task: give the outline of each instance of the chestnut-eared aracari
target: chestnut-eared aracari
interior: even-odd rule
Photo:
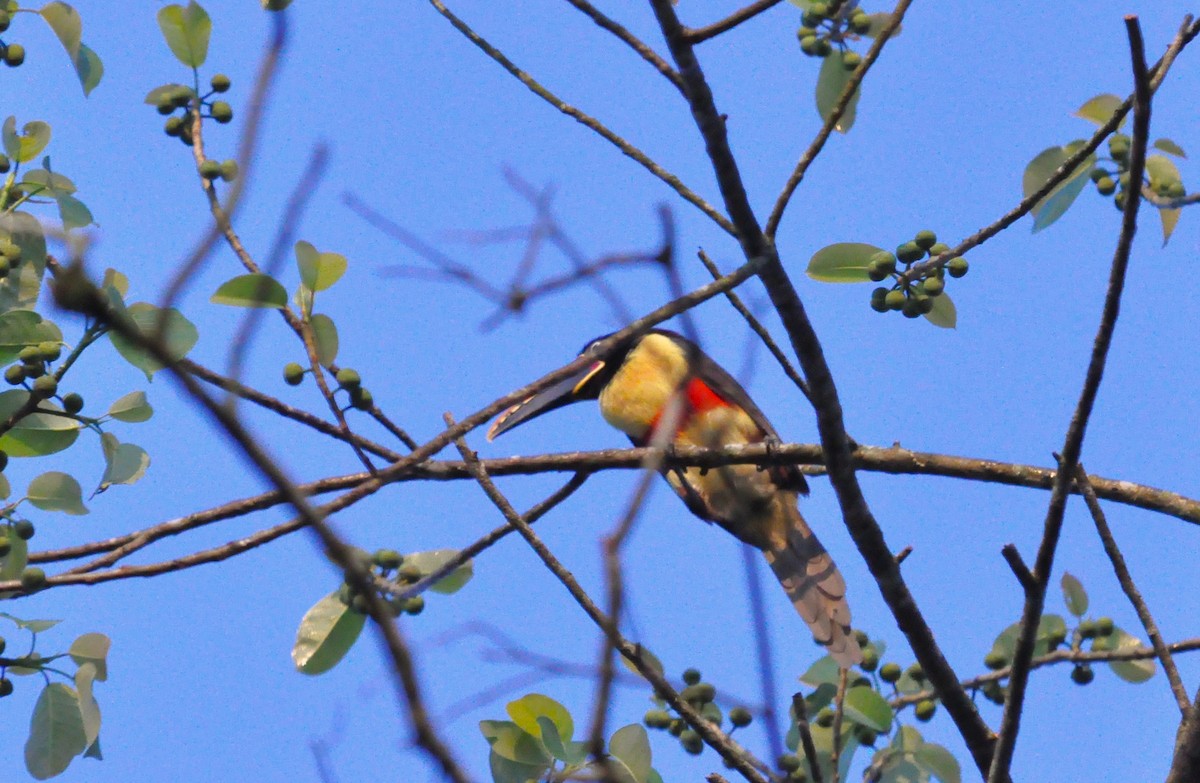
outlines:
[[[674,445],[712,447],[777,441],[776,431],[739,383],[684,336],[667,330],[657,329],[627,339],[577,373],[517,404],[497,418],[488,433],[489,440],[548,411],[580,400],[598,399],[603,418],[639,446],[650,445],[661,421],[675,420]],[[806,481],[796,466],[776,466],[764,469],[751,465],[731,465],[710,469],[692,467],[663,469],[664,477],[696,516],[717,524],[742,541],[763,551],[771,568],[815,638],[843,668],[862,662],[862,654],[852,629],[843,576],[797,509],[797,496],[808,492]],[[664,414],[673,398],[683,407],[676,415]],[[588,354],[602,338],[586,345],[582,354]]]

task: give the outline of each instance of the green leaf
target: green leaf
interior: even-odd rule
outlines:
[[[81,43],[78,52],[73,60],[73,64],[85,96],[89,96],[102,79],[104,72],[103,64],[99,56],[87,45]],[[98,743],[93,745],[98,748]]]
[[[317,251],[313,245],[304,241],[297,241],[294,248],[301,281],[305,287],[314,292],[326,290],[339,280],[347,269],[347,259],[340,254]]]
[[[107,655],[111,647],[111,640],[106,635],[94,632],[81,635],[76,638],[67,651],[77,665],[92,664],[95,668],[95,679],[101,681],[107,681]]]
[[[556,725],[559,736],[569,740],[573,735],[574,729],[573,720],[568,710],[558,702],[545,695],[534,693],[508,703],[506,710],[512,721],[524,731],[534,737],[541,738],[541,729],[537,719],[544,716]]]
[[[537,738],[523,729],[515,723],[508,721],[482,720],[479,724],[480,731],[490,744],[493,752],[506,759],[520,764],[546,767],[550,761],[550,757]]]
[[[323,366],[327,367],[334,363],[339,349],[339,338],[335,323],[329,316],[322,314],[313,314],[309,320],[309,325],[312,330],[318,361]]]
[[[16,130],[16,116],[9,116],[4,122],[2,130],[4,148],[8,156],[18,162],[27,162],[35,159],[47,146],[51,137],[51,128],[46,122],[34,121],[25,124],[20,134]]]
[[[245,307],[280,308],[286,307],[288,300],[286,289],[277,281],[267,274],[255,273],[237,276],[223,283],[210,299],[211,303]]]
[[[81,43],[82,21],[78,12],[67,3],[54,1],[44,6],[39,13],[51,28],[73,61],[78,54]]]
[[[1064,619],[1060,615],[1048,614],[1040,618],[1034,645],[1034,656],[1044,655],[1053,649],[1051,642],[1057,642],[1066,636],[1066,627]],[[999,634],[992,647],[992,652],[1002,654],[1009,662],[1013,659],[1020,628],[1020,623],[1014,623]]]
[[[648,666],[659,674],[664,674],[665,670],[662,663],[652,651],[638,644],[637,647],[641,657]],[[642,674],[634,665],[634,664],[622,655],[619,658],[624,667],[641,678]]]
[[[1169,184],[1182,181],[1181,175],[1175,164],[1171,159],[1161,155],[1149,155],[1144,163],[1152,188],[1164,184]]]
[[[153,409],[148,403],[145,391],[135,391],[124,395],[114,402],[107,411],[107,415],[114,419],[128,423],[139,423],[149,420],[153,414]]]
[[[41,223],[32,215],[22,210],[6,215],[0,213],[0,239],[7,238],[21,248],[22,260],[15,273],[10,273],[0,283],[0,313],[15,309],[32,309],[37,303],[46,261],[46,245]]]
[[[630,724],[616,731],[609,740],[609,754],[623,762],[637,783],[648,783],[652,771],[650,746],[645,728],[638,724]]]
[[[844,713],[849,720],[867,727],[876,732],[885,733],[890,731],[893,715],[892,709],[886,700],[875,690],[869,686],[856,686],[847,691],[844,704]]]
[[[1088,100],[1075,112],[1076,116],[1094,123],[1098,126],[1103,126],[1109,121],[1114,113],[1119,109],[1123,102],[1122,98],[1116,95],[1108,93],[1098,95]],[[1118,128],[1124,125],[1127,118],[1123,118]]]
[[[549,769],[550,765],[549,759],[545,763],[533,764],[524,764],[507,759],[493,750],[489,755],[489,766],[494,783],[527,783],[541,780]],[[271,0],[263,0],[264,4]]]
[[[168,83],[156,87],[150,90],[145,97],[144,103],[152,106],[156,106],[166,98],[172,97],[182,91],[186,91],[191,97],[195,98],[195,92],[192,87],[176,83]]]
[[[78,695],[73,689],[62,683],[53,683],[44,688],[35,706],[30,726],[30,733],[24,749],[26,766],[30,774],[38,780],[44,780],[62,773],[74,758],[83,752],[88,745]]]
[[[26,171],[23,175],[21,183],[30,192],[35,195],[43,194],[55,197],[61,194],[70,194],[76,192],[77,188],[69,178],[61,174],[41,168]]]
[[[12,581],[19,580],[21,575],[28,563],[28,541],[12,535],[9,539],[11,547],[9,553],[0,559],[0,581]],[[16,623],[20,627],[24,628],[23,621],[4,613],[0,613],[0,615]],[[9,598],[13,592],[0,592],[0,598]]]
[[[823,122],[828,120],[839,97],[849,81],[852,72],[844,67],[841,52],[836,50],[823,60],[816,86],[816,107]],[[843,133],[848,132],[853,125],[856,117],[856,108],[862,89],[856,89],[834,129]]]
[[[1076,617],[1081,618],[1087,611],[1089,602],[1087,593],[1079,580],[1068,572],[1064,572],[1061,579],[1061,585],[1065,603],[1070,613]]]
[[[160,9],[157,16],[159,25],[165,39],[173,54],[186,66],[197,68],[205,63],[212,25],[210,18],[204,9],[193,0],[185,7],[175,4]]]
[[[69,417],[44,413],[32,413],[21,418],[11,430],[0,437],[0,448],[13,457],[43,456],[61,451],[72,445],[78,436],[80,424]],[[0,421],[5,421],[28,401],[29,393],[19,388],[0,393]],[[39,404],[40,409],[61,412],[61,408],[48,400],[42,400]]]
[[[41,510],[50,511],[60,511],[72,515],[83,515],[89,512],[82,502],[82,493],[79,483],[67,473],[56,471],[47,471],[31,481],[26,492],[26,496],[30,503]]]
[[[95,664],[88,662],[78,666],[74,679],[79,701],[79,707],[87,746],[91,746],[98,738],[101,725],[101,718],[99,706],[94,697],[92,687],[97,675]]]
[[[1127,682],[1136,684],[1144,682],[1152,678],[1156,670],[1156,664],[1153,658],[1136,660],[1108,662],[1109,667],[1121,679]],[[1092,646],[1093,651],[1126,650],[1143,648],[1147,646],[1140,640],[1120,628],[1116,628],[1113,633],[1106,637],[1099,637],[1094,640]]]
[[[0,499],[7,499],[11,494],[11,486],[6,476],[2,473],[0,473]]]
[[[809,277],[823,282],[838,283],[853,283],[868,282],[867,268],[870,258],[877,253],[882,252],[881,248],[869,244],[849,242],[829,245],[817,251],[810,260],[806,272]]]
[[[311,675],[321,674],[333,668],[346,654],[358,638],[365,624],[366,615],[355,612],[342,602],[336,591],[319,600],[305,615],[300,624],[292,654],[293,663],[300,672]]]
[[[553,757],[572,765],[578,764],[585,760],[588,754],[587,743],[571,741],[569,737],[564,740],[560,735],[557,725],[549,718],[545,716],[538,716],[537,721],[540,731],[540,737],[543,744]]]
[[[11,310],[0,314],[0,364],[7,364],[16,359],[20,350],[27,346],[47,342],[62,343],[62,333],[55,323],[43,319],[41,315],[31,310]]]
[[[868,14],[868,18],[870,22],[870,27],[863,35],[868,38],[877,38],[885,25],[891,18],[891,14],[884,12]],[[896,28],[891,34],[889,38],[894,39],[902,33],[903,26],[898,24]]]
[[[143,301],[129,306],[127,313],[143,335],[152,338],[160,332],[160,320],[165,320],[165,326],[162,330],[164,347],[168,356],[175,361],[185,357],[198,340],[197,328],[175,308],[163,310]],[[110,340],[119,353],[130,363],[144,372],[148,379],[152,379],[154,373],[163,368],[162,363],[115,331],[109,331]]]
[[[442,549],[413,553],[405,555],[404,560],[405,564],[415,565],[421,572],[423,576],[435,572],[459,554],[459,550],[449,549]],[[464,586],[473,576],[473,562],[470,559],[430,587],[434,592],[450,595],[456,592]]]
[[[933,309],[923,315],[926,320],[938,327],[955,329],[957,321],[957,312],[952,298],[944,292],[933,298]]]
[[[127,276],[120,272],[112,268],[107,268],[102,279],[102,287],[106,288],[110,287],[118,293],[120,297],[124,298],[128,293],[129,283]]]
[[[826,655],[815,661],[799,679],[803,683],[815,687],[824,684],[838,684],[840,677],[840,667],[831,656]]]
[[[1037,232],[1049,226],[1064,214],[1088,182],[1090,171],[1095,162],[1095,154],[1088,156],[1074,169],[1067,179],[1060,183],[1033,207],[1034,224],[1033,231]],[[1063,147],[1050,147],[1040,153],[1027,165],[1023,177],[1023,195],[1028,197],[1037,192],[1083,143],[1077,141]]]
[[[942,783],[961,783],[961,769],[959,764],[952,754],[943,746],[931,743],[924,743],[913,752],[913,757],[916,764]]]
[[[812,693],[808,694],[805,698],[806,710],[809,716],[813,716],[821,709],[829,705],[833,700],[836,695],[838,686],[834,683],[826,682],[817,686]]]
[[[1158,209],[1162,228],[1163,238],[1163,246],[1167,244],[1176,227],[1182,212],[1182,208],[1176,208],[1172,209]]]
[[[1154,148],[1180,158],[1187,158],[1185,151],[1177,143],[1170,139],[1166,138],[1160,138],[1152,143]]]
[[[82,201],[72,195],[58,195],[55,199],[64,230],[86,227],[95,223],[94,218],[90,210]]]
[[[13,622],[22,630],[28,630],[34,633],[40,633],[50,629],[62,622],[61,620],[23,620],[6,613],[0,612],[0,616]],[[16,541],[13,541],[14,547],[16,546]],[[23,571],[24,564],[20,567]]]
[[[144,476],[150,464],[150,458],[147,452],[139,446],[129,443],[121,443],[113,433],[106,432],[101,434],[101,443],[106,464],[106,468],[96,492],[103,492],[114,484],[133,485]]]

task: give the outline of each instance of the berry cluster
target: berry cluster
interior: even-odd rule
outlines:
[[[646,712],[643,719],[647,727],[666,731],[678,739],[683,749],[692,756],[703,752],[704,744],[699,734],[680,717],[672,715],[665,701],[656,695],[654,699],[657,707]],[[716,690],[712,683],[703,682],[701,674],[696,668],[688,668],[682,675],[685,687],[680,693],[681,697],[707,720],[720,727],[724,719],[721,709],[715,704]],[[750,725],[753,719],[749,709],[739,706],[731,709],[728,716],[731,727],[730,732]]]
[[[926,687],[926,677],[920,664],[914,663],[904,670],[898,663],[890,662],[880,667],[879,674],[880,679],[887,683],[895,685],[900,684],[899,689],[903,691],[911,688],[915,685],[919,689]],[[936,712],[937,704],[936,699],[926,698],[917,702],[914,709],[915,718],[923,722],[930,721]],[[907,681],[901,684],[901,680]]]
[[[229,77],[223,74],[216,74],[210,79],[211,92],[199,97],[196,90],[180,85],[169,85],[156,89],[147,100],[152,100],[159,114],[167,117],[163,131],[169,136],[177,138],[187,147],[193,145],[193,112],[199,112],[199,116],[209,118],[221,124],[229,123],[233,118],[233,110],[229,103],[223,100],[212,100],[214,95],[226,92],[232,86]],[[217,170],[209,179],[219,176],[228,180],[236,176],[236,164],[227,160],[225,164],[233,164],[230,175],[226,178],[224,170]]]
[[[835,46],[844,50],[848,34],[859,35],[867,33],[871,26],[870,16],[857,7],[847,13],[845,0],[835,0],[831,2],[813,2],[804,13],[801,26],[797,32],[801,51],[808,56],[824,58],[833,53]],[[842,62],[846,70],[854,70],[862,61],[861,55],[851,51],[843,51]]]
[[[928,313],[933,309],[935,298],[943,293],[945,288],[945,274],[955,278],[963,277],[968,271],[968,261],[960,256],[950,259],[944,266],[930,271],[926,276],[916,279],[907,279],[907,272],[914,263],[949,252],[949,246],[938,241],[934,231],[924,230],[917,233],[914,239],[898,246],[895,253],[881,251],[870,258],[867,270],[869,279],[878,283],[890,277],[895,281],[891,287],[880,286],[873,290],[871,296],[871,307],[878,312],[899,311],[909,318],[915,318]],[[898,262],[904,264],[904,272],[897,272]]]
[[[36,532],[34,524],[26,519],[11,519],[0,525],[0,557],[6,557],[12,550],[12,540],[17,539],[27,541],[34,537]],[[46,583],[46,574],[41,568],[27,567],[21,573],[19,578],[23,589],[29,593],[41,589]],[[3,456],[2,462],[7,464],[7,454],[0,452]],[[3,652],[3,640],[0,638],[0,652]]]
[[[1117,209],[1123,211],[1127,198],[1126,193],[1130,186],[1129,159],[1131,144],[1131,137],[1118,133],[1110,137],[1108,144],[1110,159],[1114,170],[1111,171],[1100,165],[1092,169],[1090,176],[1099,194],[1106,197],[1111,196]],[[1186,187],[1178,180],[1165,179],[1152,183],[1155,194],[1162,198],[1179,199],[1187,195]]]
[[[14,68],[22,65],[25,60],[25,48],[19,43],[6,43],[0,40],[0,60],[6,65]],[[6,32],[11,24],[12,17],[9,11],[0,9],[0,33]]]
[[[373,406],[373,396],[370,391],[361,385],[361,378],[358,372],[352,368],[344,367],[337,370],[335,377],[339,389],[346,391],[349,397],[349,407],[361,410],[370,410]],[[283,372],[284,381],[289,385],[296,386],[300,384],[308,370],[298,363],[292,362],[285,365]]]
[[[420,568],[414,564],[404,562],[404,557],[395,550],[381,549],[369,556],[363,551],[364,564],[368,572],[385,578],[389,578],[397,584],[406,586],[417,583],[424,575]],[[415,615],[419,614],[425,609],[425,600],[423,596],[419,595],[405,598],[392,596],[384,598],[392,614],[397,617],[402,614]],[[338,596],[342,603],[361,614],[368,613],[368,597],[356,591],[348,581],[344,581],[339,591]]]

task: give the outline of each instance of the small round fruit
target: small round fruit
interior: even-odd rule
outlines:
[[[23,519],[15,522],[12,527],[17,536],[23,540],[29,540],[34,536],[36,531],[33,522]]]
[[[936,233],[931,230],[923,230],[915,234],[914,243],[924,250],[930,250],[937,242],[937,238]]]
[[[0,33],[7,31],[11,22],[11,14],[5,10],[0,10]]]
[[[29,364],[42,362],[42,357],[40,349],[38,345],[27,345],[18,352],[17,358],[24,363]]]
[[[802,24],[807,27],[815,28],[821,25],[825,20],[824,15],[818,15],[811,8],[802,15]]]
[[[910,678],[919,683],[925,681],[925,674],[922,667],[919,663],[913,663],[906,671],[906,673]]]
[[[809,56],[815,56],[818,54],[819,46],[819,40],[814,34],[800,38],[800,47],[803,53]]]
[[[1166,195],[1173,199],[1177,199],[1185,197],[1187,194],[1186,188],[1181,181],[1176,181],[1171,183]]]
[[[158,101],[156,105],[156,109],[159,114],[164,116],[172,114],[176,108],[174,102],[165,98]]]
[[[861,55],[856,52],[847,50],[842,54],[842,64],[846,71],[853,71],[860,65],[863,59]]]
[[[1119,211],[1123,211],[1125,207],[1127,199],[1127,192],[1123,190],[1113,196],[1115,208]]]
[[[15,364],[5,369],[4,376],[4,380],[11,385],[17,385],[22,383],[24,379],[24,370],[21,365]]]
[[[885,302],[889,309],[894,310],[901,310],[905,305],[907,301],[904,291],[897,289],[888,292],[885,297]]]
[[[703,751],[704,745],[703,741],[699,734],[693,730],[687,729],[680,734],[679,739],[684,750],[691,755],[698,755]]]
[[[299,385],[302,381],[306,370],[298,363],[292,362],[284,366],[283,375],[285,381],[288,385],[295,386]]]
[[[373,406],[373,396],[370,391],[363,387],[356,387],[351,390],[351,405],[355,408],[361,410],[370,410]]]
[[[84,403],[82,396],[77,393],[68,393],[63,399],[63,407],[68,413],[77,414],[82,410]]]
[[[669,727],[672,719],[667,711],[659,709],[653,709],[647,711],[644,716],[643,721],[648,728],[665,729]]]
[[[5,64],[11,67],[17,67],[24,63],[26,54],[24,46],[16,43],[12,43],[7,45],[4,56],[4,60]]]
[[[1086,685],[1092,682],[1094,678],[1094,672],[1090,666],[1086,664],[1074,666],[1071,675],[1071,679],[1077,684],[1082,685]]]
[[[950,275],[955,278],[962,278],[968,271],[969,265],[967,261],[964,257],[959,256],[951,259],[947,264],[946,268]]]
[[[925,722],[929,721],[934,715],[936,711],[937,705],[936,701],[929,699],[924,699],[917,703],[914,710],[915,717],[920,721]]]
[[[1096,635],[1099,637],[1104,637],[1109,636],[1115,631],[1115,626],[1111,617],[1101,617],[1096,622]]]
[[[914,262],[922,258],[925,254],[923,249],[914,242],[910,241],[902,244],[897,247],[895,255],[901,261],[907,263]]]
[[[1003,688],[997,681],[989,681],[984,684],[982,688],[982,692],[985,697],[994,704],[1003,705],[1005,701],[1005,696]]]
[[[1130,137],[1123,134],[1115,134],[1109,140],[1108,144],[1110,155],[1115,159],[1123,159],[1129,154],[1130,148]]]
[[[51,341],[46,341],[38,344],[38,350],[43,360],[52,362],[57,360],[61,355],[61,344]]]
[[[868,262],[877,266],[885,270],[889,273],[894,272],[896,268],[896,256],[887,251],[879,251],[871,256]]]
[[[829,40],[824,38],[818,39],[816,55],[822,57],[828,57],[832,52],[832,46]]]
[[[233,110],[229,103],[225,101],[215,101],[211,106],[210,111],[212,118],[217,122],[223,124],[230,122],[233,118]]]
[[[857,8],[849,20],[849,26],[851,31],[857,34],[862,35],[868,32],[871,27],[871,20],[869,15]]]
[[[869,279],[874,282],[879,282],[888,277],[889,273],[890,272],[873,261],[868,263],[867,270],[867,274]]]
[[[346,389],[355,388],[361,386],[361,379],[358,372],[351,368],[343,368],[338,370],[336,376],[336,380],[339,386]]]
[[[944,281],[938,277],[929,277],[923,281],[922,286],[926,294],[932,297],[936,297],[943,293],[945,286]]]
[[[686,728],[686,724],[680,719],[673,719],[668,727],[668,732],[675,737],[679,737]]]
[[[389,549],[379,549],[373,555],[373,563],[378,567],[391,570],[396,569],[402,564],[403,558],[401,554],[395,550]]]
[[[1081,621],[1077,628],[1077,631],[1082,639],[1089,639],[1094,638],[1097,634],[1097,627],[1095,622],[1091,621]]]
[[[231,85],[231,80],[227,75],[219,73],[213,75],[210,80],[210,85],[214,92],[223,93],[227,91]]]
[[[411,616],[417,615],[424,611],[425,607],[425,598],[419,595],[409,598],[405,607],[405,612]]]
[[[398,577],[402,582],[410,584],[415,583],[421,579],[423,573],[419,567],[414,563],[403,563],[398,571]]]
[[[740,728],[750,725],[753,719],[752,715],[747,708],[739,706],[730,710],[729,715],[730,720],[733,726]]]
[[[814,721],[818,726],[825,728],[831,727],[834,721],[835,717],[834,711],[826,707],[821,709],[817,714]]]
[[[855,736],[861,744],[869,747],[874,746],[878,736],[877,733],[864,726],[856,725],[854,729]]]
[[[359,594],[354,596],[350,604],[350,608],[355,612],[359,614],[367,614],[369,610],[369,600],[366,595]]]
[[[34,567],[30,567],[23,570],[20,577],[20,582],[23,589],[29,591],[37,590],[44,586],[46,582],[46,574],[42,569]]]
[[[193,96],[192,90],[186,87],[178,87],[167,96],[175,108],[181,108],[188,107],[191,103]]]
[[[877,312],[887,312],[889,308],[886,302],[886,297],[889,289],[885,287],[877,287],[872,293],[870,301],[870,306]]]
[[[1116,190],[1117,184],[1113,179],[1107,176],[1105,176],[1095,182],[1097,190],[1101,195],[1106,196],[1112,195]]]
[[[680,694],[684,700],[703,704],[714,701],[716,691],[714,686],[709,683],[700,682],[694,685],[687,686]]]
[[[0,637],[0,655],[2,655],[6,648],[6,641],[4,637]]]
[[[807,26],[801,26],[797,31],[797,38],[801,40],[805,38],[811,37],[815,38],[818,33],[815,28]]]
[[[899,680],[903,673],[899,664],[894,662],[889,662],[880,667],[879,674],[880,678],[885,682],[894,683]]]
[[[7,678],[0,678],[0,698],[10,696],[14,690],[13,682]]]
[[[220,178],[226,182],[233,182],[237,177],[239,172],[239,168],[236,160],[228,159],[220,163]]]
[[[859,666],[865,671],[870,672],[875,670],[879,662],[879,651],[873,646],[869,646],[863,649],[863,656]]]
[[[1108,172],[1104,169],[1100,167],[1096,167],[1090,171],[1089,176],[1092,182],[1097,183],[1102,179],[1109,176]]]
[[[934,307],[934,298],[924,294],[918,294],[915,298],[919,313],[923,315],[931,312]]]
[[[185,126],[185,122],[183,118],[178,116],[171,116],[166,121],[164,125],[164,133],[169,136],[173,137],[177,137],[181,135]]]
[[[901,311],[905,317],[914,319],[920,317],[923,305],[916,296],[908,298]]]
[[[43,375],[34,381],[32,388],[34,394],[44,397],[49,397],[54,395],[57,391],[57,380],[51,375]]]
[[[929,257],[936,257],[949,252],[952,249],[946,243],[938,242],[928,249]]]
[[[991,670],[997,670],[1005,668],[1009,662],[1007,656],[1003,653],[999,651],[991,651],[985,656],[984,663],[987,668]]]
[[[790,773],[801,768],[801,760],[796,754],[784,754],[778,758],[778,765],[780,769]]]
[[[210,181],[219,177],[221,173],[221,165],[218,161],[210,159],[205,159],[200,165],[198,170],[201,176]]]

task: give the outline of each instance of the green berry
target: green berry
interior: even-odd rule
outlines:
[[[0,33],[7,31],[11,22],[11,14],[5,10],[0,10]]]
[[[161,99],[156,105],[156,109],[159,114],[164,116],[172,114],[176,108],[174,102],[169,99]]]
[[[819,15],[811,8],[802,15],[802,23],[805,27],[816,28],[820,26],[825,20],[824,15]]]
[[[6,557],[11,551],[11,541],[7,535],[2,535],[0,538],[0,557]]]
[[[834,723],[835,717],[834,711],[827,707],[821,709],[817,714],[814,721],[818,726],[825,728],[831,727]]]
[[[46,574],[42,569],[34,567],[30,567],[23,570],[20,577],[20,582],[23,589],[27,591],[37,590],[44,586],[46,582]]]
[[[908,318],[918,318],[922,313],[922,303],[914,296],[908,298],[901,309],[902,314]]]
[[[823,2],[813,2],[809,7],[810,12],[815,15],[826,19],[829,15],[829,8],[827,3]]]
[[[851,31],[857,34],[862,35],[868,32],[871,26],[871,20],[868,14],[859,9],[855,9],[849,20],[849,26]]]
[[[643,721],[648,728],[665,729],[669,727],[672,719],[667,711],[659,709],[653,709],[647,711],[644,716]]]
[[[227,75],[219,73],[212,76],[210,80],[210,85],[214,92],[223,93],[227,91],[231,85],[231,80]]]
[[[180,86],[169,94],[167,98],[175,108],[182,108],[187,107],[191,104],[194,94],[190,88]]]
[[[18,67],[25,61],[25,49],[21,44],[13,43],[6,47],[4,55],[4,60],[5,64],[11,67]]]
[[[411,616],[419,615],[425,608],[425,597],[418,595],[408,599],[404,611]]]
[[[932,719],[936,711],[937,703],[931,699],[925,699],[920,701],[916,704],[914,712],[915,716],[919,721],[926,722]]]
[[[829,40],[823,38],[818,40],[816,51],[817,56],[826,57],[832,53],[832,46]]]
[[[868,646],[863,649],[863,657],[860,666],[864,671],[871,672],[875,670],[879,662],[879,651],[873,646]]]
[[[218,161],[210,159],[205,159],[200,165],[198,170],[201,176],[210,181],[219,177],[221,173],[221,165]]]
[[[350,605],[350,608],[355,612],[359,614],[367,614],[369,610],[369,600],[367,596],[363,594],[353,595]]]
[[[890,309],[886,301],[886,297],[889,291],[886,287],[877,287],[872,293],[870,303],[871,308],[877,312],[885,312]]]
[[[673,719],[668,727],[668,732],[675,737],[679,737],[687,727],[685,723],[680,719]]]
[[[0,678],[0,698],[10,696],[14,690],[13,682],[7,678]]]
[[[33,379],[40,378],[46,374],[45,367],[40,361],[36,363],[23,365],[22,369],[26,378]]]
[[[20,349],[17,358],[27,364],[39,363],[43,360],[39,345],[28,345]]]
[[[855,736],[861,744],[869,747],[874,746],[878,736],[877,733],[864,726],[856,725],[854,729]]]
[[[12,526],[12,529],[21,540],[30,540],[35,534],[35,527],[33,523],[28,520],[17,520]]]
[[[811,35],[800,38],[800,47],[803,53],[809,56],[817,56],[820,47],[818,38],[814,35]]]
[[[350,389],[361,386],[361,379],[358,372],[353,369],[344,367],[339,369],[335,377],[338,384],[341,388]]]
[[[44,375],[36,379],[32,386],[32,390],[35,395],[45,397],[50,397],[57,393],[57,380],[51,375]]]
[[[885,298],[885,303],[890,310],[901,310],[907,302],[907,298],[902,290],[898,289],[887,292]]]
[[[709,683],[700,682],[694,685],[687,686],[680,694],[683,699],[690,702],[705,704],[713,701],[715,697],[715,687]]]
[[[1182,182],[1176,181],[1171,183],[1167,191],[1166,195],[1173,199],[1183,198],[1187,193],[1186,189]]]
[[[398,569],[398,577],[402,582],[410,584],[414,583],[420,580],[424,573],[420,569],[415,563],[405,563]]]
[[[879,676],[884,682],[893,683],[899,680],[903,673],[900,665],[894,662],[890,662],[884,664],[879,671]]]
[[[915,242],[910,241],[902,244],[897,247],[895,255],[901,262],[910,263],[920,260],[925,254],[923,249]]]
[[[299,385],[302,381],[306,370],[298,363],[292,362],[284,366],[283,375],[285,381],[288,385],[295,386]]]
[[[682,677],[685,684],[689,686],[698,684],[702,678],[701,672],[694,668],[688,668],[683,672]]]
[[[4,376],[4,380],[11,385],[17,385],[22,383],[24,379],[24,370],[21,365],[15,364],[5,369]]]
[[[1077,631],[1082,639],[1089,639],[1094,638],[1097,634],[1097,627],[1095,622],[1091,621],[1082,621],[1078,626]]]
[[[932,297],[936,297],[943,293],[945,286],[944,281],[938,277],[929,277],[923,281],[922,286],[926,294]]]
[[[7,259],[10,263],[14,264],[19,262],[21,258],[21,248],[11,241],[5,240],[0,242],[0,255]]]
[[[991,670],[998,670],[1006,667],[1009,662],[1007,656],[1003,653],[999,651],[991,651],[985,656],[984,663],[987,668]]]
[[[811,37],[815,38],[818,34],[818,32],[814,27],[802,26],[797,31],[797,38],[801,40],[805,38]]]
[[[1106,637],[1111,635],[1115,629],[1114,623],[1111,617],[1101,617],[1095,622],[1096,630],[1096,635],[1099,637]]]
[[[941,242],[937,242],[927,250],[930,257],[936,257],[949,252],[952,249],[946,244]]]
[[[751,713],[747,708],[739,706],[730,710],[729,715],[730,720],[733,726],[740,728],[750,725],[753,719]]]
[[[889,272],[874,262],[868,262],[867,273],[869,279],[874,282],[879,282],[888,277]]]
[[[61,344],[51,341],[47,341],[38,344],[38,349],[42,359],[51,362],[56,361],[61,355]]]
[[[366,388],[359,386],[350,390],[350,402],[353,407],[360,410],[370,410],[373,406],[373,395]]]
[[[693,729],[688,729],[680,733],[679,740],[684,750],[691,755],[699,755],[703,750],[704,744],[702,738]]]
[[[964,257],[958,256],[953,258],[947,263],[946,268],[952,278],[961,278],[966,274],[969,266],[967,261]]]
[[[1107,175],[1095,181],[1097,190],[1101,195],[1106,196],[1112,195],[1116,190],[1117,184],[1112,178],[1107,176]]]
[[[402,555],[396,551],[391,549],[380,549],[375,552],[372,558],[374,565],[389,570],[398,568],[401,564],[403,560]]]
[[[925,675],[921,666],[919,663],[913,663],[906,671],[906,673],[910,678],[919,683],[925,681]]]
[[[1127,192],[1123,190],[1114,195],[1114,205],[1118,211],[1123,211],[1127,200]]]
[[[1077,684],[1082,685],[1086,685],[1092,682],[1094,678],[1094,672],[1090,666],[1086,664],[1082,664],[1074,667],[1071,674],[1071,679]]]
[[[915,244],[924,250],[930,250],[937,242],[937,235],[931,230],[922,230],[916,234],[914,240]]]
[[[1005,696],[1003,687],[997,681],[989,681],[984,684],[982,688],[982,692],[985,697],[994,704],[1003,705],[1005,701]]]
[[[11,167],[11,163],[7,155],[0,153],[0,174],[8,173]]]
[[[220,163],[220,178],[226,182],[233,182],[237,177],[239,172],[239,168],[236,160],[228,159]]]
[[[176,116],[171,116],[166,121],[164,125],[164,133],[169,136],[173,137],[177,137],[181,135],[185,126],[185,121],[182,117]]]
[[[1108,144],[1110,155],[1115,159],[1119,160],[1125,158],[1128,154],[1130,150],[1130,137],[1123,134],[1114,134],[1109,140]]]
[[[887,251],[880,251],[870,256],[869,263],[873,263],[882,268],[886,269],[889,273],[895,271],[896,265],[896,256]]]
[[[1104,169],[1100,167],[1096,167],[1090,171],[1089,175],[1092,182],[1097,183],[1102,179],[1109,176],[1108,172]]]
[[[780,769],[789,773],[800,769],[801,765],[801,760],[796,754],[784,754],[778,758],[778,765]]]
[[[68,393],[63,399],[63,407],[68,413],[77,414],[82,410],[84,403],[82,396],[77,393]]]
[[[862,56],[856,52],[847,50],[842,54],[842,64],[845,70],[852,71],[856,69],[862,62]]]
[[[211,104],[210,112],[213,119],[217,122],[223,124],[229,123],[233,118],[233,110],[229,103],[222,101],[216,101]]]

